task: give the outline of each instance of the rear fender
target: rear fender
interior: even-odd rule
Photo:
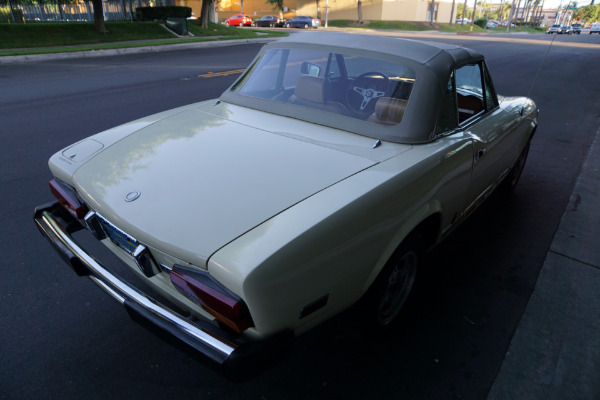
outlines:
[[[395,233],[376,263],[363,289],[363,293],[367,291],[379,274],[395,251],[410,234],[421,227],[423,222],[433,216],[442,214],[442,207],[439,201],[435,200],[423,205],[420,209],[410,215],[406,221]],[[437,243],[440,236],[440,227],[438,224],[435,233],[427,232],[424,236],[429,239],[425,245],[428,248]]]

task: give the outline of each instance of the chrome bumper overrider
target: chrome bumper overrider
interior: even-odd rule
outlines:
[[[89,276],[91,280],[122,304],[133,319],[169,341],[187,350],[194,350],[223,366],[225,374],[233,378],[239,375],[237,371],[250,361],[255,365],[257,355],[264,361],[269,355],[263,353],[280,352],[291,344],[291,334],[283,334],[266,343],[239,344],[224,338],[228,334],[219,335],[218,328],[212,327],[204,327],[183,317],[140,291],[110,272],[108,268],[98,262],[77,244],[70,234],[82,228],[81,224],[72,217],[56,202],[37,207],[33,218],[41,232],[53,245],[55,249],[79,276]]]

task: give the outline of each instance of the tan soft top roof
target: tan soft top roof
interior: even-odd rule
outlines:
[[[235,84],[221,96],[221,100],[244,106],[338,128],[371,137],[401,143],[425,143],[434,139],[437,119],[451,73],[458,66],[477,63],[484,59],[482,54],[470,49],[454,45],[374,35],[319,31],[298,33],[264,46],[257,58],[261,58],[266,50],[280,48],[296,48],[300,47],[318,49],[334,53],[346,53],[363,55],[369,57],[394,60],[413,69],[416,73],[416,82],[401,124],[394,126],[377,126],[345,117],[334,115],[316,110],[309,112],[292,107],[238,95],[231,90]],[[243,73],[240,79],[245,78]]]
[[[413,40],[394,37],[337,32],[320,32],[306,32],[293,34],[278,41],[278,43],[297,43],[332,46],[351,49],[360,49],[403,57],[413,60],[421,64],[427,64],[444,53],[450,56],[456,64],[460,65],[478,61],[483,58],[482,54],[470,49],[454,45],[434,42]]]

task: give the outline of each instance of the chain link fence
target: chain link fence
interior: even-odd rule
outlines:
[[[22,23],[37,22],[93,22],[93,10],[91,2],[86,1],[72,4],[64,4],[57,1],[56,3],[36,4],[13,4],[12,8],[7,6],[0,8],[0,22]],[[105,21],[129,21],[135,19],[135,9],[142,6],[171,5],[168,1],[159,2],[147,0],[116,0],[111,1],[103,1],[103,9]]]

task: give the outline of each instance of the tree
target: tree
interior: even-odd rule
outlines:
[[[212,4],[212,0],[203,0],[202,2],[200,20],[200,24],[203,29],[207,29],[208,28],[208,24],[210,9],[209,9]],[[242,8],[243,6],[243,1],[242,3]]]
[[[503,20],[503,16],[505,4],[505,0],[502,0],[500,8],[498,12],[498,16],[497,19],[502,22]]]
[[[456,0],[453,0],[452,4],[450,20],[449,25],[451,26],[453,25],[454,17],[454,11],[456,7]]]
[[[266,3],[272,5],[273,9],[277,10],[279,13],[280,18],[283,18],[283,14],[284,0],[267,0]]]
[[[430,7],[430,19],[429,23],[433,26],[435,21],[435,0],[431,0]]]
[[[512,0],[512,4],[510,10],[507,26],[507,32],[510,30],[515,12],[515,1],[517,0]]]
[[[465,18],[465,14],[467,9],[467,0],[465,0],[464,3],[463,9],[462,16],[461,24],[464,25]]]
[[[357,3],[358,18],[358,22],[362,22],[362,1],[360,0],[358,0]]]
[[[581,7],[574,11],[573,16],[575,18],[579,17],[582,21],[591,22],[598,21],[600,18],[600,5],[591,4],[587,6]]]
[[[94,29],[98,32],[105,33],[109,32],[106,30],[103,12],[103,7],[102,0],[92,0],[93,11],[94,17]]]
[[[471,26],[470,30],[472,31],[475,19],[475,15],[477,8],[477,0],[474,1],[473,15],[471,21]]]
[[[0,1],[0,5],[4,5],[7,3],[9,7],[11,15],[12,22],[14,23],[18,22],[16,20],[12,2],[11,0],[7,0],[5,1]]]
[[[527,23],[529,20],[529,15],[531,10],[532,0],[527,0],[525,5],[526,13],[525,18],[524,16],[523,22]]]

